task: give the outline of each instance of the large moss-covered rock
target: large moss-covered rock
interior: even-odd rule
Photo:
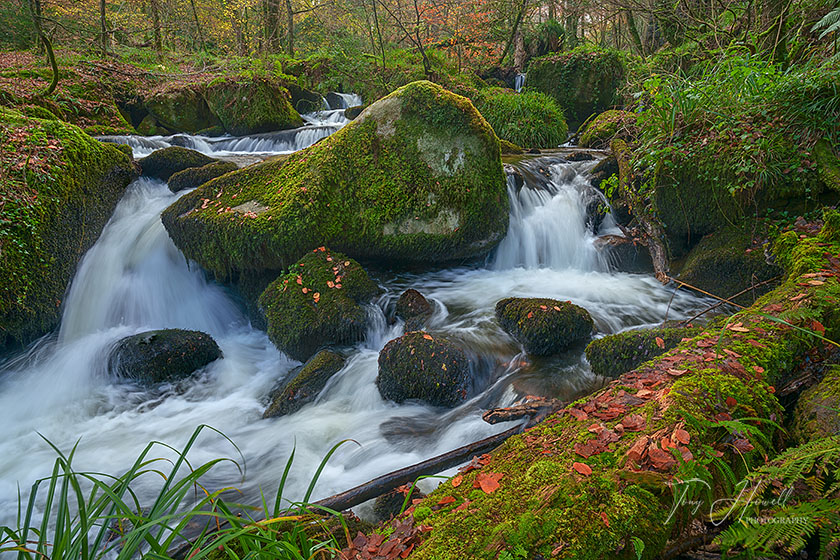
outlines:
[[[593,329],[593,320],[585,309],[570,303],[546,298],[508,298],[497,302],[495,309],[496,317],[502,329],[522,345],[527,353],[538,356],[557,354],[565,350],[571,345],[589,338]]]
[[[434,311],[433,305],[418,291],[414,289],[408,289],[400,295],[395,306],[395,315],[404,320],[408,331],[421,330],[427,320],[430,318]]]
[[[636,115],[631,112],[620,110],[609,110],[600,114],[587,125],[579,140],[579,145],[583,147],[602,149],[608,148],[612,140],[617,137],[630,141],[635,134],[636,124]]]
[[[755,285],[765,282],[782,274],[781,268],[768,262],[764,244],[755,242],[750,234],[737,227],[728,227],[704,238],[688,255],[678,277],[681,281],[724,298],[729,298]],[[775,286],[769,282],[737,297],[732,300],[741,305],[748,305]]]
[[[253,78],[239,78],[217,79],[206,86],[204,96],[210,109],[228,133],[239,136],[292,128],[303,126],[303,121],[291,103],[291,97],[288,90],[271,79]]]
[[[415,331],[391,341],[384,347],[379,356],[379,373],[376,380],[377,387],[384,398],[400,403],[406,400],[419,400],[434,406],[455,406],[466,399],[469,386],[470,376],[469,360],[463,350],[446,338],[433,336],[423,331]]]
[[[836,191],[840,191],[840,157],[837,150],[832,147],[830,143],[822,138],[816,145],[813,151],[818,167],[818,173],[825,186]]]
[[[215,341],[208,334],[198,331],[175,329],[166,329],[141,333],[120,340],[111,352],[108,365],[109,371],[116,375],[149,384],[178,380],[186,377],[213,361],[222,357],[222,353]]]
[[[534,89],[554,97],[563,109],[570,127],[575,129],[594,113],[601,113],[619,102],[619,90],[624,84],[626,70],[618,51],[596,50],[587,47],[583,47],[570,52],[550,54],[531,61],[528,70],[526,89]]]
[[[172,192],[177,192],[197,187],[217,177],[238,169],[238,167],[235,163],[228,161],[215,161],[201,167],[193,167],[176,172],[169,177],[168,186]]]
[[[191,149],[178,146],[171,146],[154,152],[138,161],[143,175],[160,179],[167,180],[175,174],[186,169],[199,168],[220,161],[216,159]]]
[[[345,360],[342,356],[329,350],[321,350],[302,366],[293,370],[291,381],[280,391],[275,392],[271,397],[271,402],[263,414],[263,418],[269,418],[293,413],[316,398],[332,376],[343,368]]]
[[[221,125],[221,121],[211,110],[203,95],[202,88],[198,85],[183,86],[179,85],[153,92],[145,101],[145,107],[156,120],[158,125],[170,130],[179,132],[194,133],[210,128]]]
[[[189,257],[222,277],[239,270],[281,270],[318,245],[327,245],[356,257],[419,262],[439,262],[485,254],[505,236],[508,219],[508,202],[498,140],[490,127],[468,100],[429,82],[413,82],[370,106],[354,121],[321,142],[281,160],[269,161],[225,175],[182,197],[163,213],[163,222],[176,245]]]
[[[690,338],[702,332],[702,328],[672,327],[637,329],[606,336],[592,341],[586,348],[585,352],[593,373],[607,377],[616,377],[637,367],[644,362],[654,358],[674,348],[685,338]]]
[[[114,145],[99,143],[74,126],[55,120],[44,120],[25,117],[17,112],[0,108],[0,206],[0,254],[2,258],[0,269],[0,348],[12,340],[26,342],[45,333],[57,325],[65,292],[81,258],[97,239],[129,183],[136,175],[130,158]]]
[[[797,443],[801,444],[824,437],[840,435],[840,366],[831,366],[819,383],[803,392],[799,398],[793,413],[793,423],[791,434]]]
[[[266,318],[269,337],[279,349],[294,359],[305,361],[323,347],[335,344],[350,344],[363,339],[367,323],[367,316],[363,304],[368,302],[379,292],[379,288],[357,262],[344,255],[321,247],[306,255],[268,286],[258,300]]]

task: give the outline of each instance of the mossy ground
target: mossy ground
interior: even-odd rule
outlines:
[[[823,257],[810,277],[791,276],[784,284],[723,324],[679,344],[676,348],[610,383],[606,388],[576,402],[521,435],[509,438],[483,467],[442,485],[413,511],[426,513],[423,523],[431,527],[426,540],[411,556],[418,559],[497,558],[505,550],[512,556],[588,559],[636,557],[635,538],[644,543],[643,559],[658,556],[670,535],[692,519],[691,506],[676,511],[676,515],[669,517],[673,499],[667,485],[675,475],[691,478],[691,472],[704,473],[723,460],[736,475],[761,459],[761,452],[738,442],[745,430],[773,434],[775,424],[756,419],[778,420],[782,411],[773,386],[784,382],[799,355],[820,342],[807,332],[818,321],[830,338],[840,333],[840,314],[835,310],[840,296],[839,268]],[[827,254],[840,255],[840,244],[828,226],[812,240]],[[489,493],[476,488],[479,477],[500,473],[499,488]],[[724,491],[724,478],[713,467],[712,499]],[[455,501],[441,507],[442,500],[451,496]]]
[[[586,348],[586,356],[594,373],[609,377],[616,377],[623,373],[633,370],[642,363],[654,358],[677,346],[685,338],[690,338],[700,333],[702,329],[698,327],[661,327],[657,328],[632,330],[606,336],[591,342]]]
[[[0,270],[0,345],[12,339],[25,342],[48,331],[57,324],[65,291],[83,254],[95,241],[135,173],[130,158],[116,147],[95,141],[78,128],[60,121],[28,118],[14,111],[0,108],[0,159],[2,163],[0,174],[0,250],[4,263]]]
[[[320,247],[306,255],[268,286],[258,300],[266,318],[268,336],[277,347],[294,359],[305,361],[319,349],[328,345],[353,343],[363,338],[367,322],[366,312],[361,304],[369,302],[380,290],[359,264],[345,255]]]
[[[367,109],[359,118],[324,140],[281,161],[271,161],[225,175],[182,197],[163,213],[164,224],[178,247],[189,257],[221,277],[238,270],[281,270],[318,245],[327,245],[357,258],[389,259],[407,261],[444,261],[486,253],[505,236],[508,218],[508,203],[498,141],[493,131],[468,100],[428,82],[417,82],[397,91]]]

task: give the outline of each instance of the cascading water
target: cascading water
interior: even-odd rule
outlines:
[[[100,237],[80,265],[69,293],[59,334],[42,340],[26,353],[3,364],[0,374],[0,420],[5,430],[0,446],[0,525],[14,522],[19,482],[22,488],[47,473],[55,456],[36,431],[66,451],[80,438],[75,467],[116,474],[124,471],[148,442],[156,439],[180,447],[198,424],[209,423],[230,437],[243,452],[248,470],[240,500],[258,503],[260,488],[271,495],[293,446],[297,460],[288,483],[289,498],[301,497],[315,466],[335,442],[350,437],[361,444],[342,447],[324,471],[314,493],[316,498],[339,492],[377,476],[509,428],[510,424],[491,426],[480,420],[483,409],[508,405],[524,394],[541,393],[567,399],[599,384],[579,354],[563,356],[535,367],[528,364],[515,344],[494,324],[494,302],[509,296],[536,296],[570,300],[588,309],[601,333],[662,321],[672,295],[649,276],[609,273],[592,247],[593,234],[584,225],[588,191],[585,182],[586,165],[541,158],[517,165],[525,185],[510,181],[511,218],[509,235],[484,267],[439,270],[417,275],[371,272],[386,290],[386,296],[369,310],[372,320],[366,341],[348,350],[347,364],[330,382],[315,402],[290,415],[263,421],[266,394],[297,365],[275,349],[264,333],[251,327],[223,288],[207,281],[197,266],[190,267],[171,242],[160,223],[159,213],[176,198],[162,182],[142,178],[132,184]],[[387,341],[403,333],[401,321],[389,326],[382,311],[407,287],[417,288],[437,305],[429,329],[462,341],[476,357],[476,392],[471,400],[452,410],[443,411],[413,402],[397,405],[382,399],[375,385],[378,352]],[[207,366],[197,378],[149,389],[109,375],[106,356],[114,343],[124,336],[163,326],[208,331],[219,343],[225,357]],[[236,453],[224,439],[207,435],[191,453],[193,464]],[[259,137],[228,139],[225,150],[242,156],[249,149],[262,151]],[[212,488],[238,483],[236,469],[222,466],[206,482]],[[688,295],[677,294],[669,304],[673,315],[684,315],[702,304]],[[131,138],[137,151],[157,149],[156,140]],[[212,147],[216,140],[185,138]],[[149,479],[137,491],[150,491],[155,482]]]
[[[521,92],[522,88],[524,87],[526,78],[526,74],[518,73],[514,79],[514,88],[516,92]]]

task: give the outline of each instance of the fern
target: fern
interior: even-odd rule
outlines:
[[[840,553],[840,436],[833,436],[811,442],[786,450],[772,461],[750,473],[743,482],[740,498],[713,512],[712,518],[720,521],[727,520],[733,522],[718,538],[718,542],[727,555],[732,558],[777,557],[799,553],[813,540],[819,543],[819,559],[826,560],[837,558]]]
[[[837,6],[827,14],[818,22],[813,26],[812,31],[816,31],[823,28],[823,32],[819,35],[819,39],[822,39],[828,35],[840,31],[840,6]]]

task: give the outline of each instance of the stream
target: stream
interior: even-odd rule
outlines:
[[[297,457],[286,488],[290,498],[301,498],[318,463],[334,444],[349,437],[358,442],[343,445],[324,470],[312,499],[330,496],[381,475],[510,428],[514,423],[487,425],[480,416],[487,408],[509,405],[530,393],[569,400],[605,383],[591,373],[580,347],[556,358],[531,362],[494,321],[494,303],[507,296],[546,297],[570,301],[589,310],[600,334],[661,322],[667,316],[680,319],[705,306],[705,301],[660,285],[651,275],[611,272],[605,258],[594,247],[595,234],[586,227],[586,202],[594,195],[586,175],[595,162],[569,162],[554,154],[514,164],[525,172],[526,184],[519,189],[510,177],[511,218],[508,236],[483,263],[421,271],[368,269],[386,292],[368,311],[373,319],[365,341],[349,349],[348,363],[331,381],[316,401],[292,415],[262,420],[269,392],[298,364],[280,353],[261,330],[253,329],[227,289],[207,279],[196,265],[188,263],[170,240],[160,221],[160,212],[177,199],[164,182],[142,177],[131,184],[99,239],[80,264],[67,297],[60,329],[0,365],[0,425],[5,426],[0,448],[0,524],[14,524],[19,486],[25,495],[34,479],[50,474],[55,454],[39,434],[67,453],[77,441],[76,469],[118,474],[124,472],[152,439],[182,447],[198,424],[209,424],[229,437],[242,452],[246,468],[243,482],[233,464],[221,464],[204,480],[210,488],[238,485],[243,492],[237,500],[258,504],[260,489],[272,496],[293,446]],[[474,397],[453,410],[384,401],[375,386],[378,353],[385,344],[403,333],[403,323],[388,324],[387,315],[400,293],[412,286],[437,305],[428,330],[460,340],[475,357]],[[109,375],[107,353],[120,338],[147,330],[174,327],[205,331],[214,337],[225,355],[191,379],[150,389]],[[305,116],[307,125],[300,129],[240,138],[207,138],[190,136],[110,138],[131,145],[137,158],[169,145],[183,145],[217,157],[249,158],[301,150],[345,125],[342,108]],[[194,465],[222,456],[241,460],[235,448],[222,437],[207,430],[189,456]],[[160,479],[145,476],[136,489],[153,493]],[[617,233],[608,217],[598,233]],[[537,184],[526,179],[537,172],[543,178]],[[161,447],[156,456],[172,456]]]

